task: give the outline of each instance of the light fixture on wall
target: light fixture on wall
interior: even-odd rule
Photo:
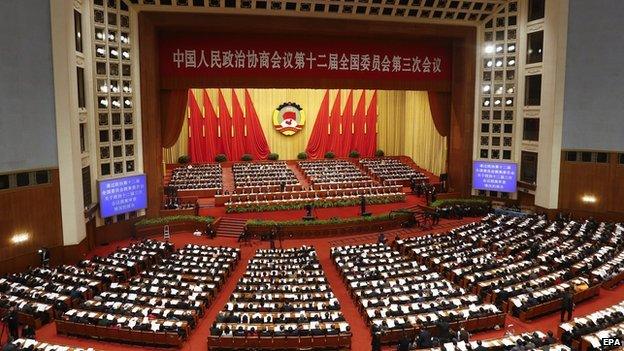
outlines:
[[[19,244],[29,240],[30,235],[27,233],[18,233],[20,234],[16,234],[11,238],[11,242],[15,244]]]
[[[597,201],[597,200],[596,196],[592,195],[585,194],[587,195],[583,195],[581,199],[583,203],[590,204],[596,203]]]

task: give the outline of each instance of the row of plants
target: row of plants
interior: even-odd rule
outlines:
[[[490,205],[490,201],[486,199],[480,198],[460,198],[458,199],[443,199],[437,200],[431,204],[431,207],[437,208],[437,207],[441,208],[453,206],[457,205],[466,206],[476,206],[481,207],[486,206],[486,207]]]
[[[356,206],[360,204],[360,198],[349,198],[351,199],[327,200],[320,200],[312,201],[304,199],[300,201],[285,203],[277,203],[273,204],[269,203],[264,204],[254,203],[244,204],[232,206],[230,205],[226,206],[226,213],[262,212],[267,211],[277,211],[301,209],[307,204],[311,204],[317,208],[343,207]],[[367,204],[371,205],[378,204],[385,204],[405,201],[405,194],[398,194],[396,195],[390,195],[367,198]]]
[[[277,221],[271,220],[251,219],[246,222],[247,225],[251,227],[272,227],[277,225],[280,226],[313,226],[333,224],[354,224],[379,221],[396,219],[396,215],[392,215],[388,213],[375,215],[364,217],[351,217],[341,218],[335,217],[328,219],[317,220],[313,221],[295,220]]]
[[[214,221],[214,217],[209,217],[189,215],[171,215],[173,216],[168,216],[149,218],[145,218],[138,221],[134,224],[137,227],[141,227],[159,225],[165,225],[173,223],[188,222],[193,222],[205,224],[211,223]]]
[[[187,164],[193,161],[191,159],[188,155],[183,155],[178,158],[178,164]],[[219,154],[215,156],[215,161],[220,163],[228,161],[226,154]],[[336,157],[335,152],[329,151],[324,154],[324,159],[333,159]],[[240,160],[243,161],[253,161],[253,156],[250,154],[243,154]],[[308,159],[308,154],[305,152],[301,152],[297,155],[297,159],[302,160]],[[275,153],[271,153],[266,157],[270,160],[279,160],[279,154]],[[349,157],[354,158],[359,158],[360,154],[357,150],[353,150],[349,153]],[[378,149],[375,153],[375,157],[383,157],[385,154],[384,150]]]

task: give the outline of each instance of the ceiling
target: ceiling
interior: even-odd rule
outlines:
[[[134,9],[138,11],[155,11],[198,12],[232,14],[273,15],[278,16],[339,18],[346,19],[381,20],[405,22],[456,24],[454,25],[478,25],[493,14],[498,12],[508,3],[515,3],[515,0],[121,0],[126,2]]]

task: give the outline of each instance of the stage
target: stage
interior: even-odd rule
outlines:
[[[207,207],[214,199],[198,199],[199,208],[197,213],[202,216],[222,217],[226,217],[242,219],[284,220],[300,220],[305,214],[305,209],[282,211],[254,212],[236,213],[226,213],[226,208],[222,206],[220,207]],[[405,202],[398,202],[389,204],[371,205],[367,205],[366,210],[373,215],[383,214],[395,210],[407,208],[414,209],[420,206],[426,206],[426,201],[424,197],[408,194]],[[360,206],[351,206],[349,207],[317,208],[313,210],[313,215],[318,219],[343,218],[356,217],[360,216]],[[404,188],[404,191],[409,191],[409,188]]]

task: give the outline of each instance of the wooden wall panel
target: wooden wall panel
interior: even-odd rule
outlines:
[[[47,247],[50,251],[51,265],[75,263],[84,258],[90,248],[89,243],[86,239],[75,245],[63,246],[59,176],[58,169],[51,170],[51,180],[50,184],[0,191],[0,229],[0,274],[11,273],[23,271],[29,266],[37,266],[41,263],[37,252],[40,247]],[[30,234],[30,239],[24,243],[15,244],[10,241],[14,234],[26,232]]]
[[[96,245],[106,245],[113,242],[130,238],[132,234],[133,228],[134,223],[139,219],[128,220],[111,224],[109,225],[97,227],[95,230],[95,241]]]
[[[59,246],[63,244],[61,218],[59,176],[58,169],[51,170],[51,182],[48,184],[0,191],[0,248],[0,262],[20,257],[35,252],[41,247],[46,247],[50,248]],[[31,236],[28,241],[18,244],[11,243],[11,238],[17,233],[27,233]]]
[[[562,154],[559,189],[559,209],[579,215],[600,215],[604,218],[617,218],[624,219],[624,186],[624,165],[618,164],[617,153],[610,153],[609,163],[582,162],[568,162]],[[596,203],[585,203],[581,200],[584,195],[591,195],[596,197]]]
[[[470,196],[472,179],[472,159],[473,133],[475,84],[476,38],[476,28],[471,31],[466,31],[464,38],[453,40],[453,74],[451,98],[451,117],[448,156],[448,182],[450,191],[457,191],[463,196]]]
[[[163,178],[161,126],[160,107],[159,99],[160,95],[157,53],[156,32],[154,24],[144,12],[139,15],[140,56],[141,66],[140,64],[141,109],[142,145],[144,164],[144,171],[147,175],[148,205],[146,212],[147,217],[157,216],[160,208]]]

